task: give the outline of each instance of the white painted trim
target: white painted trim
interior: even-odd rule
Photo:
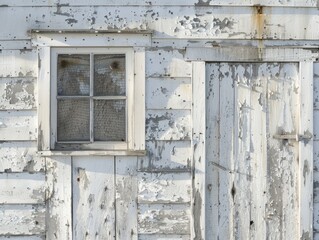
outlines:
[[[308,60],[310,61],[318,57],[318,54],[314,54],[309,50],[289,48],[266,48],[244,47],[207,47],[197,48],[191,47],[186,49],[185,59],[191,61],[200,61],[223,62],[260,62],[258,61],[267,62],[298,62],[302,60]]]
[[[63,151],[55,150],[53,151],[40,151],[39,150],[38,155],[45,157],[52,156],[144,156],[146,153],[146,151],[138,151],[120,150],[104,150],[106,151],[100,150],[84,150],[80,151],[76,150],[72,151]]]
[[[299,143],[299,208],[300,231],[298,239],[313,239],[313,138],[305,140],[301,140]],[[299,70],[300,72],[299,83],[300,93],[299,134],[309,135],[313,136],[313,62],[308,61],[306,62],[300,62]]]
[[[205,148],[206,144],[205,140],[206,136],[206,98],[205,96],[206,76],[205,62],[198,62],[194,61],[192,64],[192,89],[193,103],[192,114],[193,126],[192,139],[193,161],[193,176],[192,212],[191,239],[206,239],[205,232],[205,210],[206,206],[205,202],[206,184],[205,177],[206,179],[206,150]]]

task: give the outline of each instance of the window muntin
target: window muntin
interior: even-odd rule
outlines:
[[[132,97],[128,89],[132,82],[134,76],[133,72],[132,49],[90,49],[70,48],[66,49],[62,48],[52,48],[52,73],[51,86],[52,90],[51,103],[51,123],[52,128],[51,149],[127,149],[129,137],[128,126],[129,101]]]

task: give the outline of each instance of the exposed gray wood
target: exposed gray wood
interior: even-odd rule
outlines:
[[[25,77],[37,77],[37,54],[35,50],[4,50],[0,51],[0,77],[8,77],[6,78],[15,77],[20,77],[18,78]],[[0,7],[0,11],[1,13],[1,9]]]
[[[36,146],[37,146],[36,142],[2,142],[0,145],[0,172],[37,172],[39,171],[44,172],[45,168],[44,158],[39,157],[36,152],[37,150]]]
[[[17,141],[36,140],[37,138],[36,134],[37,130],[36,122],[37,122],[36,116],[36,112],[32,111],[0,111],[0,141]]]
[[[190,140],[191,135],[190,122],[191,121],[190,110],[165,110],[167,111],[161,110],[148,110],[146,113],[146,140]]]
[[[139,160],[139,168],[138,166],[139,171],[159,171],[163,172],[168,171],[166,172],[173,171],[190,171],[191,163],[191,141],[146,141],[146,151],[147,153],[145,157],[140,157]]]
[[[192,99],[193,103],[192,112],[192,121],[193,125],[192,138],[192,151],[193,155],[192,164],[192,219],[192,225],[191,238],[198,240],[206,239],[206,201],[206,155],[206,105],[206,93],[205,62],[198,62],[194,61],[192,64]]]
[[[46,187],[45,184],[45,173],[1,173],[0,176],[0,186],[2,186],[0,190],[0,204],[44,204],[45,200]]]
[[[36,106],[36,101],[35,97],[36,93],[35,90],[35,82],[36,82],[34,78],[18,78],[14,79],[10,78],[0,78],[0,110],[25,109],[34,109]]]
[[[313,219],[313,153],[313,138],[304,140],[299,143],[299,211],[300,227],[299,238],[304,238],[312,236],[313,229],[312,225]],[[314,74],[313,67],[313,62],[301,62],[299,68],[300,66],[300,75],[299,79],[300,93],[300,108],[299,113],[300,117],[299,124],[299,130],[300,134],[310,134],[312,137],[313,131],[313,78]]]
[[[72,219],[71,215],[72,211],[72,196],[71,198],[72,190],[72,185],[71,187],[72,179],[71,174],[72,170],[71,163],[71,157],[67,156],[59,157],[55,156],[54,158],[46,158],[47,175],[48,195],[46,214],[46,225],[51,227],[46,228],[46,239],[59,239],[72,240]]]
[[[116,239],[138,240],[137,217],[137,196],[138,192],[137,171],[137,157],[116,157],[116,171],[115,169],[116,179],[115,185],[116,195]]]
[[[170,80],[162,79],[159,78],[157,79],[150,78],[146,83],[146,105],[147,109],[191,109],[192,100],[191,89],[191,82],[190,78],[180,79],[168,79]]]
[[[141,203],[189,203],[191,200],[191,173],[154,173],[138,172],[138,202]]]
[[[139,234],[190,234],[190,205],[181,204],[166,205],[156,204],[139,204],[138,224],[139,228]]]
[[[316,170],[314,170],[313,173],[313,199],[314,205],[318,205],[319,203],[319,172]],[[318,216],[315,212],[313,213],[314,221],[318,221],[319,224],[319,218],[318,220],[319,214]]]
[[[106,239],[115,239],[115,198],[114,157],[72,157],[73,167],[72,165],[73,177],[72,181],[73,185],[73,239],[93,238]]]
[[[11,235],[40,235],[45,233],[45,207],[42,205],[0,205],[0,235],[10,236]]]
[[[220,89],[219,73],[219,64],[206,64],[206,156],[206,163],[207,161],[206,169],[206,191],[205,195],[206,206],[205,210],[206,230],[206,237],[208,240],[212,239],[217,240],[218,234],[218,223],[219,195],[218,193],[219,189],[218,182],[219,174],[219,170],[215,164],[219,162],[220,134],[220,126],[219,104],[220,94],[219,87]]]

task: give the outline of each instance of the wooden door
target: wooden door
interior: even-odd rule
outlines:
[[[312,83],[307,76],[313,74],[306,63],[226,63],[206,63],[206,185],[213,186],[206,191],[206,235],[208,239],[307,239],[312,237],[312,181],[312,100],[311,89]]]

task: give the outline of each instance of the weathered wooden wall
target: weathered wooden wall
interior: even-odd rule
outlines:
[[[0,184],[0,239],[32,239],[70,239],[73,235],[76,239],[106,237],[121,239],[191,239],[193,214],[201,214],[192,210],[193,189],[192,108],[192,63],[185,61],[185,47],[253,46],[258,47],[280,46],[319,48],[319,19],[318,0],[247,0],[243,1],[193,0],[132,0],[93,1],[75,0],[52,0],[14,1],[2,0],[0,7]],[[80,31],[87,30],[137,31],[142,30],[153,31],[151,46],[146,47],[146,157],[77,156],[43,157],[37,156],[37,88],[38,54],[36,48],[31,45],[31,29]],[[314,238],[319,240],[319,202],[318,198],[319,178],[318,141],[315,137],[314,205]],[[314,115],[315,123],[319,121],[318,108],[319,64],[315,68],[315,110]],[[112,37],[106,40],[106,46],[120,46],[129,43],[128,39]],[[249,235],[253,240],[264,234],[255,230],[260,227],[253,223],[255,233]],[[69,39],[61,32],[60,40],[64,45],[69,45]],[[245,239],[247,233],[237,233],[232,238]],[[242,156],[250,142],[242,140]],[[222,144],[228,144],[228,134],[222,134]],[[258,96],[252,96],[252,105],[259,101]],[[80,200],[72,204],[71,194]],[[245,205],[240,205],[238,211],[245,211]],[[244,103],[245,93],[244,89],[240,99]],[[251,119],[251,124],[258,124],[258,119]],[[220,235],[220,239],[228,239],[228,235]],[[216,171],[215,165],[211,165],[209,169]],[[244,165],[237,168],[247,171]],[[223,101],[229,101],[225,94]],[[256,191],[262,191],[255,184]],[[226,212],[222,217],[227,221]],[[248,181],[241,178],[235,181]],[[319,134],[315,127],[315,136]],[[223,204],[228,204],[225,197]],[[232,87],[225,85],[226,90]],[[245,105],[241,110],[246,111]]]

